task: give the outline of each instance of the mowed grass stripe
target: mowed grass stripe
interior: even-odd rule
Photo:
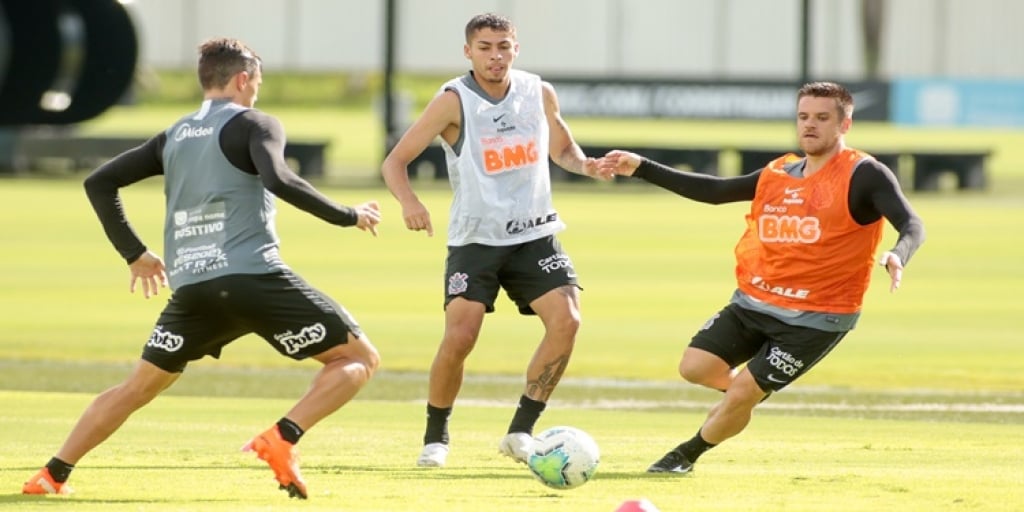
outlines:
[[[571,492],[556,492],[539,485],[522,466],[499,456],[496,449],[512,408],[461,406],[452,419],[452,451],[447,468],[435,471],[413,467],[421,435],[423,404],[358,400],[311,430],[299,445],[311,499],[303,503],[290,502],[276,487],[268,467],[238,447],[290,406],[291,400],[270,399],[163,396],[129,420],[112,438],[79,464],[71,479],[78,493],[67,499],[46,499],[17,495],[21,482],[52,454],[91,395],[0,391],[0,429],[9,434],[0,438],[0,504],[15,510],[57,510],[106,511],[153,510],[228,511],[277,509],[446,512],[490,510],[532,512],[538,510],[611,511],[626,498],[647,497],[663,511],[758,510],[811,511],[899,510],[911,512],[956,509],[1009,510],[1024,500],[1017,447],[1024,443],[1024,431],[1015,425],[760,415],[744,434],[704,455],[694,474],[683,478],[645,475],[645,465],[690,434],[703,417],[702,412],[551,409],[542,416],[540,428],[567,423],[590,432],[602,449],[602,462],[593,481]]]

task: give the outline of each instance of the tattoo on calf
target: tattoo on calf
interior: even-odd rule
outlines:
[[[544,366],[544,370],[538,378],[527,382],[527,395],[533,399],[546,402],[554,390],[568,365],[569,355],[566,354],[558,357]]]

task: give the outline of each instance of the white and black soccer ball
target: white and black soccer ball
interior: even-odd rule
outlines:
[[[591,436],[579,429],[567,426],[558,426],[547,429],[536,436],[527,464],[532,474],[546,486],[557,489],[570,489],[581,486],[592,478],[599,464],[600,455],[598,446]]]

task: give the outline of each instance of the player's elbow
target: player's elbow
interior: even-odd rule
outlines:
[[[381,173],[386,180],[390,177],[396,176],[406,172],[409,164],[408,160],[397,156],[392,151],[384,160],[381,166]]]

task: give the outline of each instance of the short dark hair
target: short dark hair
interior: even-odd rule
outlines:
[[[812,82],[804,85],[800,88],[797,97],[798,102],[802,98],[806,96],[826,98],[833,98],[836,102],[840,117],[841,118],[853,117],[854,103],[853,97],[849,90],[839,84],[832,82]]]
[[[203,90],[225,87],[232,77],[243,71],[253,74],[261,68],[261,59],[253,50],[239,40],[230,38],[213,38],[202,43],[199,47],[198,77]]]
[[[511,33],[514,40],[516,33],[516,29],[511,20],[504,16],[493,13],[485,13],[477,15],[470,19],[466,26],[465,31],[466,42],[469,43],[473,35],[478,31],[485,28],[489,28],[495,31],[502,31]]]

